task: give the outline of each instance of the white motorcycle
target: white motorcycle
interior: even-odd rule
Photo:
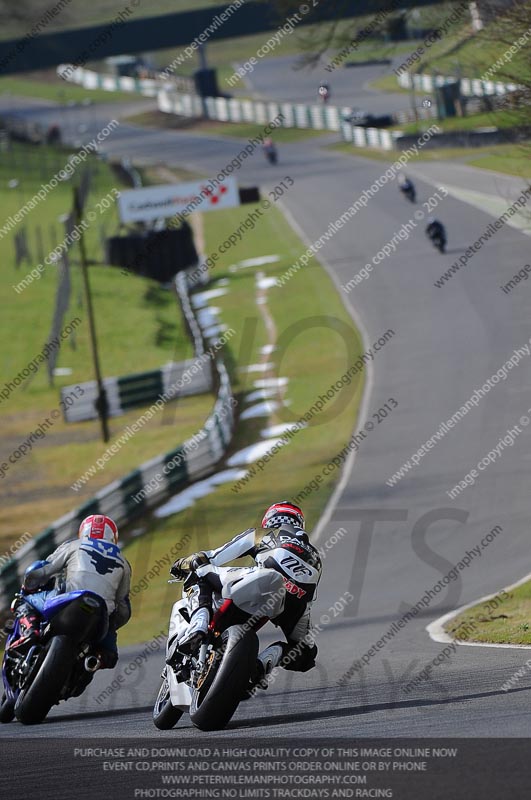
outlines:
[[[188,713],[194,725],[204,731],[223,729],[233,716],[240,702],[251,697],[264,676],[257,669],[258,651],[259,647],[257,631],[270,620],[280,615],[284,609],[286,594],[294,585],[285,575],[305,575],[305,579],[317,583],[318,576],[315,570],[298,556],[280,548],[267,553],[282,565],[284,576],[273,569],[260,567],[234,569],[234,578],[226,580],[221,594],[213,591],[213,613],[206,638],[189,656],[180,652],[177,646],[189,628],[191,609],[187,597],[177,601],[172,607],[166,653],[166,664],[161,676],[162,682],[153,708],[153,720],[156,727],[162,730],[172,729],[184,712]],[[248,542],[241,538],[234,548],[225,549],[223,563],[228,563],[252,545],[255,536],[252,532]],[[185,588],[197,580],[193,574],[185,581]]]

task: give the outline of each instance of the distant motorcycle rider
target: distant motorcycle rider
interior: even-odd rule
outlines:
[[[429,217],[427,221],[426,233],[429,238],[432,239],[436,236],[440,236],[445,239],[446,237],[446,232],[444,227],[442,223],[433,217]]]
[[[271,137],[266,137],[264,140],[262,145],[264,153],[267,159],[271,163],[276,163],[278,156],[276,148],[274,143]]]
[[[329,84],[323,82],[319,86],[318,90],[318,94],[322,102],[326,104],[330,98],[331,92]]]
[[[400,191],[413,202],[415,202],[416,194],[415,186],[412,181],[403,174],[399,172],[398,179],[398,183]]]
[[[184,587],[188,594],[193,611],[188,631],[179,642],[178,649],[186,654],[192,652],[204,638],[210,621],[212,606],[212,592],[221,593],[226,582],[258,569],[272,569],[283,574],[285,595],[283,611],[271,621],[282,629],[288,642],[275,642],[260,654],[258,667],[262,678],[279,664],[287,669],[304,672],[314,667],[317,648],[311,636],[310,608],[323,570],[318,550],[311,544],[304,528],[305,522],[302,510],[291,502],[283,501],[272,505],[266,511],[261,523],[263,531],[249,528],[221,547],[214,550],[196,553],[176,561],[169,572],[183,581],[195,572],[194,585]],[[243,556],[251,556],[258,566],[235,568],[215,566],[215,562],[224,563]],[[255,532],[255,545],[248,548],[249,534]]]
[[[439,248],[441,252],[444,252],[447,240],[446,231],[442,223],[431,215],[427,221],[428,223],[425,232],[429,239]]]
[[[21,594],[11,607],[21,619],[25,639],[38,639],[40,627],[40,614],[48,598],[60,593],[81,590],[89,590],[100,596],[105,601],[109,615],[109,626],[106,634],[98,644],[97,651],[101,668],[114,668],[118,659],[116,631],[130,620],[131,612],[129,597],[131,573],[131,567],[121,553],[118,543],[118,529],[113,520],[105,515],[90,515],[81,522],[77,539],[64,542],[45,561],[37,561],[26,570]],[[50,582],[55,577],[55,588],[50,588]]]

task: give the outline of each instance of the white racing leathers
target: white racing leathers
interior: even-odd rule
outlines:
[[[264,609],[264,616],[269,616],[274,624],[280,627],[291,645],[304,641],[309,645],[313,644],[310,634],[311,624],[310,610],[322,572],[321,560],[317,549],[310,544],[307,535],[303,530],[291,525],[284,525],[278,528],[258,531],[250,529],[240,534],[218,549],[205,552],[211,563],[198,568],[196,572],[199,577],[206,578],[214,590],[214,607],[231,595],[231,587],[246,576],[264,570],[274,570],[282,575],[283,581],[273,613],[269,613],[270,605]],[[252,567],[222,567],[229,561],[243,556],[252,556],[258,566]],[[202,594],[196,585],[189,591],[188,602],[192,610],[199,607]],[[279,662],[281,653],[279,648]]]
[[[113,543],[95,539],[77,539],[63,543],[47,558],[44,566],[31,571],[25,578],[25,584],[28,589],[33,589],[45,583],[52,577],[59,577],[64,591],[89,590],[103,598],[106,603],[109,615],[114,612],[114,627],[120,627],[128,621],[131,613],[128,595],[130,589],[131,569],[129,563],[122,555],[119,547]]]

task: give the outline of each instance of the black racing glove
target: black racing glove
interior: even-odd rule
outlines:
[[[178,559],[176,560],[170,570],[171,574],[180,580],[185,580],[188,575],[199,567],[211,563],[205,552],[198,552],[184,558]]]

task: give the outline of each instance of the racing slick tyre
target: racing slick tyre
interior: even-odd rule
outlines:
[[[34,679],[27,688],[23,689],[17,699],[14,709],[16,718],[25,725],[34,724],[42,722],[54,704],[58,703],[60,695],[72,668],[76,654],[74,646],[66,636],[58,635],[52,639],[46,654]]]
[[[244,688],[248,685],[255,668],[258,654],[258,639],[254,631],[244,632],[240,626],[232,626],[222,633],[220,646],[210,655],[210,664],[200,685],[192,691],[192,697],[190,709],[190,717],[193,724],[203,731],[220,730],[226,726],[234,714],[243,695]]]

